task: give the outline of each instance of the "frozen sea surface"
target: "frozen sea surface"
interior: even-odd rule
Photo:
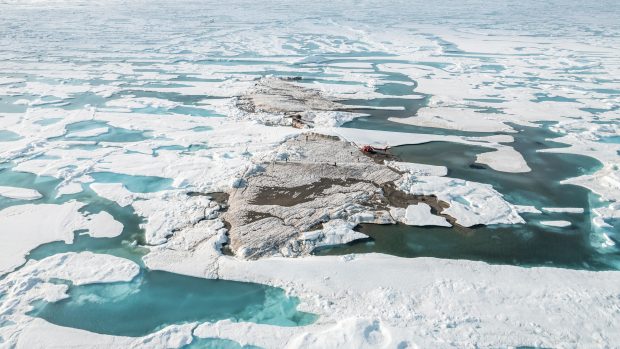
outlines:
[[[242,274],[221,267],[232,260],[220,253],[225,227],[211,212],[218,204],[208,195],[229,189],[231,181],[257,171],[256,163],[274,158],[273,149],[296,131],[241,122],[231,100],[264,76],[301,77],[300,85],[314,88],[364,114],[343,127],[404,133],[402,145],[391,150],[405,162],[447,166],[449,177],[489,184],[510,204],[523,206],[524,224],[460,228],[363,225],[360,229],[371,238],[322,251],[318,254],[387,253],[387,261],[370,254],[358,263],[412,265],[417,262],[392,256],[452,258],[443,271],[450,276],[454,268],[471,268],[463,259],[498,264],[497,268],[546,266],[591,270],[620,269],[620,79],[620,4],[616,1],[436,1],[432,3],[417,1],[228,1],[224,3],[197,1],[31,1],[0,0],[0,186],[35,190],[42,195],[27,199],[0,196],[0,217],[12,206],[35,205],[24,217],[37,217],[36,205],[62,205],[76,200],[80,208],[59,221],[67,239],[29,246],[28,262],[0,276],[0,346],[25,341],[41,348],[56,344],[42,333],[32,334],[41,324],[27,314],[54,324],[109,336],[70,335],[66,338],[95,338],[102,347],[129,335],[139,341],[166,340],[170,347],[237,347],[254,344],[267,346],[364,347],[410,345],[419,340],[424,348],[452,342],[457,347],[556,346],[568,338],[584,347],[616,345],[604,325],[615,322],[606,318],[593,329],[575,321],[567,334],[549,324],[539,325],[522,313],[458,315],[458,303],[429,315],[419,298],[396,301],[408,289],[373,289],[367,304],[352,304],[355,281],[337,279],[347,272],[318,278],[307,265],[293,281],[267,275],[288,270],[280,267]],[[88,251],[125,258],[141,266],[140,275],[131,282],[72,285],[55,280],[36,299],[25,291],[12,294],[11,278],[45,258],[63,253]],[[120,235],[108,238],[91,237],[81,223],[102,211],[124,226]],[[566,315],[572,303],[553,303],[554,289],[533,290],[537,302]],[[426,287],[450,299],[459,299],[452,292],[470,280],[440,281]],[[143,258],[161,249],[171,253],[165,271],[148,269]],[[196,324],[206,322],[204,333],[218,320],[233,320],[231,333],[216,325],[217,338],[201,336]],[[591,302],[612,310],[618,304],[595,292]],[[385,322],[411,335],[413,328],[426,330],[398,343],[400,332],[386,330]],[[511,337],[501,335],[517,321],[510,316],[518,316],[521,332]],[[545,226],[544,221],[568,221],[570,227]],[[570,288],[564,295],[568,299],[587,297]],[[30,300],[34,309],[13,306],[23,299]],[[484,294],[501,305],[502,293]],[[0,234],[10,235],[18,227],[2,227]],[[364,308],[368,319],[360,320],[356,308]],[[417,142],[421,135],[435,137],[433,142]],[[586,327],[589,335],[571,337]],[[519,274],[526,284],[531,274]],[[493,280],[491,271],[480,279]],[[553,280],[551,269],[543,280]]]

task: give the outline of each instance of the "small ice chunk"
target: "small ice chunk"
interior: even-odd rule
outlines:
[[[64,195],[70,195],[79,193],[83,191],[83,189],[81,183],[71,182],[72,183],[65,184],[58,187],[57,192],[57,197],[60,197]]]
[[[115,220],[113,216],[107,212],[103,211],[102,212],[92,215],[87,218],[86,226],[89,231],[89,235],[96,238],[110,238],[118,236],[122,233],[123,228],[123,224]]]
[[[545,212],[552,213],[575,213],[579,214],[580,213],[584,213],[584,209],[582,208],[575,208],[569,207],[565,208],[555,207],[544,207],[541,209]]]
[[[11,271],[25,262],[25,257],[29,251],[43,244],[56,241],[63,241],[68,244],[73,242],[73,231],[84,228],[84,217],[79,211],[85,204],[75,201],[70,201],[61,205],[49,204],[36,205],[32,204],[13,206],[0,210],[0,254],[0,274]]]
[[[521,154],[511,147],[500,147],[493,151],[481,153],[476,156],[476,163],[484,164],[497,171],[511,173],[524,173],[532,171]]]
[[[540,221],[541,224],[547,226],[563,228],[563,227],[567,227],[571,226],[571,222],[563,220],[559,220],[555,221]]]
[[[409,205],[406,210],[404,219],[404,223],[408,225],[423,226],[438,226],[451,227],[451,225],[444,217],[433,215],[431,212],[431,208],[428,204],[424,203],[419,203],[415,205]]]
[[[592,219],[593,224],[598,227],[601,228],[612,228],[612,226],[610,224],[606,223],[603,217],[597,216]]]
[[[43,195],[36,190],[27,188],[12,187],[6,186],[0,186],[0,196],[13,199],[24,200],[35,200],[41,198]]]
[[[359,239],[367,238],[368,236],[362,233],[353,230],[355,224],[341,219],[334,219],[323,224],[323,229],[309,232],[304,232],[302,236],[302,240],[308,240],[313,241],[315,247],[324,246],[329,246],[349,243],[350,242]]]

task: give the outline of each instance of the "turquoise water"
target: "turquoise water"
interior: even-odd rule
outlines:
[[[616,144],[620,144],[620,136],[608,136],[610,137],[605,137],[600,140],[601,142],[606,143]]]
[[[59,139],[78,141],[110,142],[136,142],[146,140],[148,138],[143,131],[130,130],[122,128],[110,126],[106,122],[93,120],[83,121],[67,125],[66,128],[68,135],[52,139],[52,140]],[[77,137],[71,136],[71,133],[86,131],[103,127],[107,127],[109,130],[105,133],[100,135],[87,137]]]
[[[119,7],[84,6],[68,9],[72,16],[54,21],[68,11],[8,4],[2,7],[1,21],[6,25],[6,74],[35,82],[112,87],[117,92],[107,99],[92,92],[73,93],[65,100],[39,89],[41,96],[28,94],[0,96],[0,113],[25,113],[28,106],[13,104],[17,99],[42,100],[38,108],[85,109],[87,105],[98,107],[119,96],[154,97],[182,104],[172,109],[152,107],[134,110],[173,118],[175,113],[198,117],[222,116],[200,106],[205,99],[220,97],[170,92],[139,91],[143,88],[184,87],[193,81],[216,82],[245,75],[303,76],[302,83],[327,82],[354,86],[363,84],[328,66],[333,63],[365,62],[373,64],[371,79],[378,81],[376,91],[385,98],[345,101],[370,115],[351,122],[346,127],[444,135],[484,136],[490,133],[455,131],[405,125],[386,120],[390,117],[410,117],[431,97],[416,92],[417,83],[405,74],[380,71],[381,63],[417,64],[420,69],[438,68],[458,80],[460,58],[467,58],[463,73],[473,76],[510,74],[495,86],[483,86],[500,90],[531,88],[546,92],[544,84],[571,89],[570,83],[587,80],[600,88],[586,90],[614,96],[620,91],[603,86],[604,80],[592,75],[608,64],[607,50],[578,53],[594,68],[570,68],[572,54],[568,48],[566,66],[558,76],[542,55],[532,54],[523,73],[507,73],[502,55],[519,61],[525,54],[465,52],[455,44],[436,36],[412,31],[413,36],[421,35],[431,41],[405,49],[420,52],[421,62],[404,61],[398,52],[376,52],[383,42],[364,42],[364,30],[387,32],[414,23],[467,28],[471,35],[481,29],[516,29],[530,33],[524,47],[535,37],[579,38],[582,32],[595,33],[596,44],[606,45],[604,35],[615,36],[619,32],[608,24],[618,22],[610,8],[614,3],[609,0],[586,4],[596,15],[583,17],[582,4],[562,4],[539,2],[509,6],[487,2],[460,4],[447,2],[436,6],[408,6],[388,2],[375,5],[333,2],[317,8],[298,2],[275,2],[232,4],[247,11],[194,3],[157,2],[154,6],[126,3]],[[56,323],[108,334],[144,335],[170,323],[231,319],[291,326],[312,322],[313,316],[295,311],[297,300],[285,296],[282,290],[255,284],[199,279],[143,269],[137,279],[129,283],[70,287],[70,298],[56,303],[39,302],[32,314]],[[360,229],[372,239],[329,250],[322,253],[385,252],[407,257],[428,256],[481,260],[493,263],[555,266],[591,269],[607,269],[618,253],[600,254],[589,245],[590,215],[554,214],[525,215],[528,225],[458,229],[363,225]],[[601,164],[580,156],[535,153],[537,149],[560,146],[544,139],[553,135],[522,129],[515,145],[534,170],[529,174],[504,174],[474,163],[475,156],[489,149],[440,142],[393,149],[404,160],[449,166],[450,176],[494,184],[511,202],[541,206],[597,206],[590,193],[582,188],[557,184],[561,179],[593,171]],[[38,189],[44,196],[32,203],[60,203],[74,199],[88,204],[83,212],[107,211],[125,226],[119,238],[95,239],[78,233],[72,246],[59,242],[43,245],[31,252],[29,258],[36,259],[67,251],[91,251],[124,257],[142,265],[144,237],[139,225],[145,222],[129,207],[122,208],[115,203],[99,197],[85,184],[84,192],[56,199],[58,180],[16,172],[12,164],[0,167],[0,183]],[[70,133],[107,125],[111,131],[95,137],[64,137],[56,139],[93,142],[86,145],[70,145],[68,149],[97,149],[100,142],[148,142],[150,133],[114,127],[102,122],[85,122],[67,126]],[[133,192],[149,193],[172,188],[172,180],[158,177],[130,176],[102,172],[91,175],[98,182],[120,182]],[[262,38],[273,36],[273,50],[284,49],[286,54],[262,57],[243,39],[254,28]],[[218,339],[197,339],[186,348],[242,348],[238,343]],[[475,100],[487,112],[499,112],[503,101],[499,95]],[[154,157],[165,151],[194,152],[206,148],[203,142],[186,147],[171,146],[155,149]],[[572,221],[573,227],[562,229],[539,226],[541,219],[564,219]],[[535,101],[571,102],[575,99],[541,93],[533,97]],[[19,134],[0,131],[0,142],[16,140]],[[140,75],[141,71],[170,74],[162,80]],[[37,123],[45,127],[61,120],[51,111],[48,119]],[[403,111],[370,110],[374,106],[403,106]],[[18,200],[0,199],[0,208],[27,202]],[[328,34],[331,25],[342,25],[342,35]],[[235,67],[234,71],[213,69],[215,64]],[[118,77],[107,78],[99,75],[118,70]],[[20,69],[20,59],[36,69]],[[390,48],[390,35],[378,36]],[[366,74],[365,69],[350,69],[347,73]],[[596,115],[606,109],[582,108]],[[398,97],[414,94],[422,98],[415,100]],[[610,138],[601,142],[618,143],[618,139]],[[257,16],[245,16],[254,10],[260,10]],[[545,13],[558,13],[549,21]],[[59,71],[45,72],[50,67],[58,67]],[[207,78],[211,72],[222,78]],[[400,38],[396,46],[408,44]],[[445,62],[434,62],[436,54]],[[522,97],[519,90],[510,96]],[[620,223],[611,221],[617,231]],[[566,96],[578,96],[568,90]],[[193,131],[208,131],[199,127]]]
[[[53,303],[39,302],[30,314],[44,319],[54,324],[83,329],[102,334],[129,336],[144,336],[170,324],[179,324],[191,322],[212,322],[224,319],[231,319],[235,321],[249,321],[281,326],[295,326],[309,324],[316,318],[310,314],[299,312],[295,309],[298,303],[297,299],[286,296],[283,290],[263,285],[230,281],[195,278],[159,271],[145,271],[135,280],[129,283],[97,284],[81,286],[70,286],[69,298]]]
[[[211,110],[186,106],[179,106],[174,108],[170,109],[170,112],[180,114],[193,116],[206,117],[220,117],[223,115],[220,115]]]
[[[7,130],[0,130],[0,142],[14,141],[22,138],[20,135],[14,132]]]
[[[194,322],[214,321],[225,319],[263,323],[282,326],[295,326],[308,324],[315,320],[315,315],[297,311],[298,299],[286,296],[283,290],[259,284],[197,278],[159,271],[142,270],[140,276],[130,283],[99,284],[70,287],[69,298],[55,303],[37,302],[30,315],[42,318],[52,323],[112,335],[143,336],[167,325]],[[10,164],[1,164],[0,169],[0,184],[17,185],[39,190],[45,196],[31,203],[62,203],[72,199],[87,203],[82,211],[89,214],[106,211],[124,226],[121,236],[111,238],[95,238],[76,232],[73,244],[55,242],[42,245],[29,252],[28,259],[38,260],[59,253],[88,251],[113,255],[131,260],[142,266],[142,257],[148,252],[144,247],[144,232],[140,227],[144,220],[133,212],[132,207],[121,207],[116,203],[97,196],[87,185],[81,193],[56,198],[56,188],[60,181],[50,177],[40,177],[29,173],[15,172]],[[133,192],[153,192],[169,188],[172,180],[156,177],[132,176],[100,172],[91,174],[98,182],[122,182]],[[198,340],[193,348],[226,347],[234,348],[236,343],[216,340]],[[0,199],[0,208],[24,202]]]
[[[31,203],[47,203],[54,202],[56,193],[56,187],[61,181],[53,177],[41,176],[37,176],[30,173],[14,171],[13,169],[14,165],[10,163],[0,163],[0,185],[5,186],[10,186],[34,189],[38,191],[42,194],[42,198],[35,200],[20,200],[7,198],[0,196],[0,209],[2,209],[13,205]]]
[[[103,183],[123,183],[124,185],[129,191],[137,193],[148,193],[172,189],[173,180],[168,178],[152,176],[129,175],[125,174],[110,172],[94,172],[89,174],[96,182]]]
[[[165,272],[142,269],[140,276],[129,283],[99,284],[80,286],[71,286],[68,299],[54,303],[38,302],[30,315],[40,317],[54,324],[78,328],[105,334],[135,336],[143,336],[169,324],[174,324],[232,319],[236,321],[248,321],[283,326],[296,326],[311,323],[316,319],[314,315],[296,311],[299,300],[285,295],[283,290],[259,284],[197,278]],[[144,220],[136,215],[131,207],[120,207],[116,203],[99,197],[87,187],[83,192],[62,200],[75,199],[88,203],[82,211],[90,213],[108,212],[125,227],[120,236],[112,238],[93,238],[76,232],[73,244],[55,242],[42,245],[30,252],[28,258],[37,260],[59,253],[88,251],[113,255],[131,260],[143,266],[141,258],[149,251],[140,246],[144,244],[144,231],[139,227]]]
[[[202,132],[212,130],[212,128],[208,126],[199,126],[192,128],[192,131],[198,132]]]
[[[99,284],[70,287],[69,298],[55,303],[37,302],[30,315],[42,318],[52,323],[110,335],[143,336],[171,324],[223,320],[248,321],[283,326],[295,326],[308,324],[315,320],[315,315],[297,311],[298,299],[287,296],[283,290],[259,284],[197,278],[159,271],[142,270],[140,276],[130,283]],[[35,189],[42,193],[44,197],[29,202],[4,198],[0,198],[0,209],[14,205],[28,203],[53,203],[60,204],[69,200],[77,200],[88,204],[81,211],[90,214],[106,211],[124,226],[121,236],[111,238],[95,238],[75,232],[74,243],[55,242],[42,245],[29,252],[28,259],[38,260],[59,253],[88,251],[113,255],[129,259],[142,266],[142,258],[148,251],[141,246],[144,242],[144,233],[140,226],[144,221],[129,207],[121,207],[116,203],[98,196],[86,185],[83,192],[57,198],[57,190],[60,180],[50,177],[42,177],[29,173],[14,171],[12,163],[0,164],[0,184]],[[173,180],[159,177],[135,176],[106,172],[90,173],[97,183],[122,183],[132,192],[147,193],[170,189]],[[234,348],[236,343],[212,339],[200,339],[191,348],[227,347]],[[102,124],[86,122],[72,125],[69,131],[87,130]],[[184,149],[191,152],[202,148],[201,144]],[[124,133],[125,140],[132,137]]]
[[[506,264],[528,266],[550,266],[581,269],[604,270],[617,268],[620,254],[616,252],[611,254],[601,255],[590,245],[589,234],[589,224],[586,220],[587,216],[579,219],[578,225],[570,214],[537,215],[533,214],[522,214],[526,220],[551,219],[567,219],[576,224],[568,228],[557,228],[543,227],[536,224],[518,225],[499,225],[469,228],[415,227],[401,224],[391,225],[362,225],[358,230],[371,238],[369,239],[341,246],[321,250],[316,253],[322,255],[338,255],[342,254],[380,252],[405,257],[429,257],[476,260],[497,264]]]

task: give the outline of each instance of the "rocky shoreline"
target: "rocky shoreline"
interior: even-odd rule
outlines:
[[[288,140],[277,149],[280,160],[260,165],[261,169],[246,179],[230,192],[229,207],[221,217],[230,224],[230,246],[235,255],[245,258],[256,258],[273,255],[296,256],[307,255],[319,246],[349,242],[366,236],[353,230],[358,223],[394,224],[401,220],[400,210],[421,202],[429,204],[435,212],[440,212],[449,205],[430,195],[412,195],[396,189],[395,182],[403,176],[401,171],[376,162],[354,145],[336,138],[308,132]],[[453,217],[442,215],[453,223]]]

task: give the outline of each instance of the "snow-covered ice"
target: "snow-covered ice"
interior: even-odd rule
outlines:
[[[408,225],[423,226],[439,226],[450,227],[451,225],[444,217],[436,216],[431,213],[431,207],[424,203],[420,203],[415,205],[411,205],[406,208],[404,219],[404,223]]]
[[[13,206],[0,210],[0,225],[2,229],[0,236],[0,247],[2,251],[0,258],[0,275],[9,272],[25,262],[25,257],[29,251],[42,244],[55,241],[63,241],[67,243],[72,243],[74,238],[74,231],[82,229],[87,229],[91,235],[108,237],[118,235],[122,229],[122,225],[114,220],[106,211],[87,218],[79,211],[85,204],[75,201],[70,201],[61,205],[51,204],[36,205],[32,204]]]
[[[455,218],[457,223],[462,226],[469,227],[481,224],[485,225],[498,224],[519,224],[525,222],[519,214],[519,209],[505,200],[502,195],[487,184],[479,183],[446,177],[406,175],[398,184],[401,190],[411,194],[426,195],[434,195],[439,199],[450,204],[449,208],[445,209],[443,213]]]
[[[268,162],[303,161],[300,150],[279,148],[288,139],[308,131],[265,124],[283,117],[264,113],[250,119],[234,108],[234,98],[247,92],[264,76],[291,78],[294,84],[317,90],[326,99],[349,106],[351,110],[313,111],[314,131],[363,145],[380,147],[439,142],[488,148],[475,162],[514,176],[532,171],[521,149],[531,140],[520,138],[516,126],[547,127],[559,134],[542,152],[583,155],[597,159],[601,166],[561,183],[581,186],[592,192],[588,207],[535,207],[505,194],[506,188],[455,178],[446,167],[388,161],[387,165],[403,174],[398,187],[409,194],[434,196],[451,206],[442,211],[462,226],[502,224],[545,224],[560,227],[583,225],[562,219],[592,218],[592,230],[568,229],[589,242],[609,266],[617,254],[620,187],[618,85],[618,5],[616,1],[521,2],[511,7],[502,2],[438,2],[421,6],[389,0],[376,7],[364,2],[228,2],[210,7],[198,2],[110,2],[11,0],[0,4],[0,42],[3,46],[0,79],[0,161],[12,167],[0,175],[12,182],[0,186],[0,197],[44,202],[36,206],[2,199],[0,243],[0,345],[22,348],[63,346],[138,347],[181,347],[198,338],[223,338],[266,347],[614,347],[618,342],[618,271],[599,272],[540,267],[526,268],[469,261],[426,258],[407,259],[375,254],[336,257],[270,258],[249,262],[222,255],[221,246],[227,242],[227,230],[209,193],[239,189]],[[59,300],[66,297],[66,285],[48,282],[57,278],[81,284],[132,280],[140,269],[135,263],[116,257],[85,252],[59,254],[37,261],[26,258],[35,247],[54,241],[72,242],[80,229],[95,238],[118,237],[125,227],[107,211],[84,211],[110,201],[141,218],[149,253],[142,258],[147,267],[195,276],[257,282],[278,286],[301,298],[301,307],[320,315],[316,324],[300,328],[227,321],[166,327],[144,338],[117,337],[62,327],[23,315],[35,300]],[[430,213],[430,207],[420,204],[382,212],[357,211],[349,220],[330,219],[320,228],[297,237],[321,246],[346,243],[366,236],[352,229],[355,223],[402,222],[445,225],[447,221]],[[375,120],[378,113],[386,130],[338,127],[349,121],[359,126]],[[96,181],[93,172],[124,176],[108,184]],[[60,183],[48,189],[49,176]],[[150,184],[136,191],[135,182]]]
[[[577,214],[584,213],[584,209],[583,208],[569,207],[564,208],[560,207],[544,207],[541,209],[545,212],[552,213],[575,213]]]
[[[571,222],[570,221],[560,220],[554,221],[548,220],[550,221],[540,221],[541,224],[547,226],[561,228],[563,228],[571,226]]]
[[[16,187],[0,186],[0,196],[13,199],[26,200],[35,200],[41,198],[42,194],[37,191],[33,189]]]

